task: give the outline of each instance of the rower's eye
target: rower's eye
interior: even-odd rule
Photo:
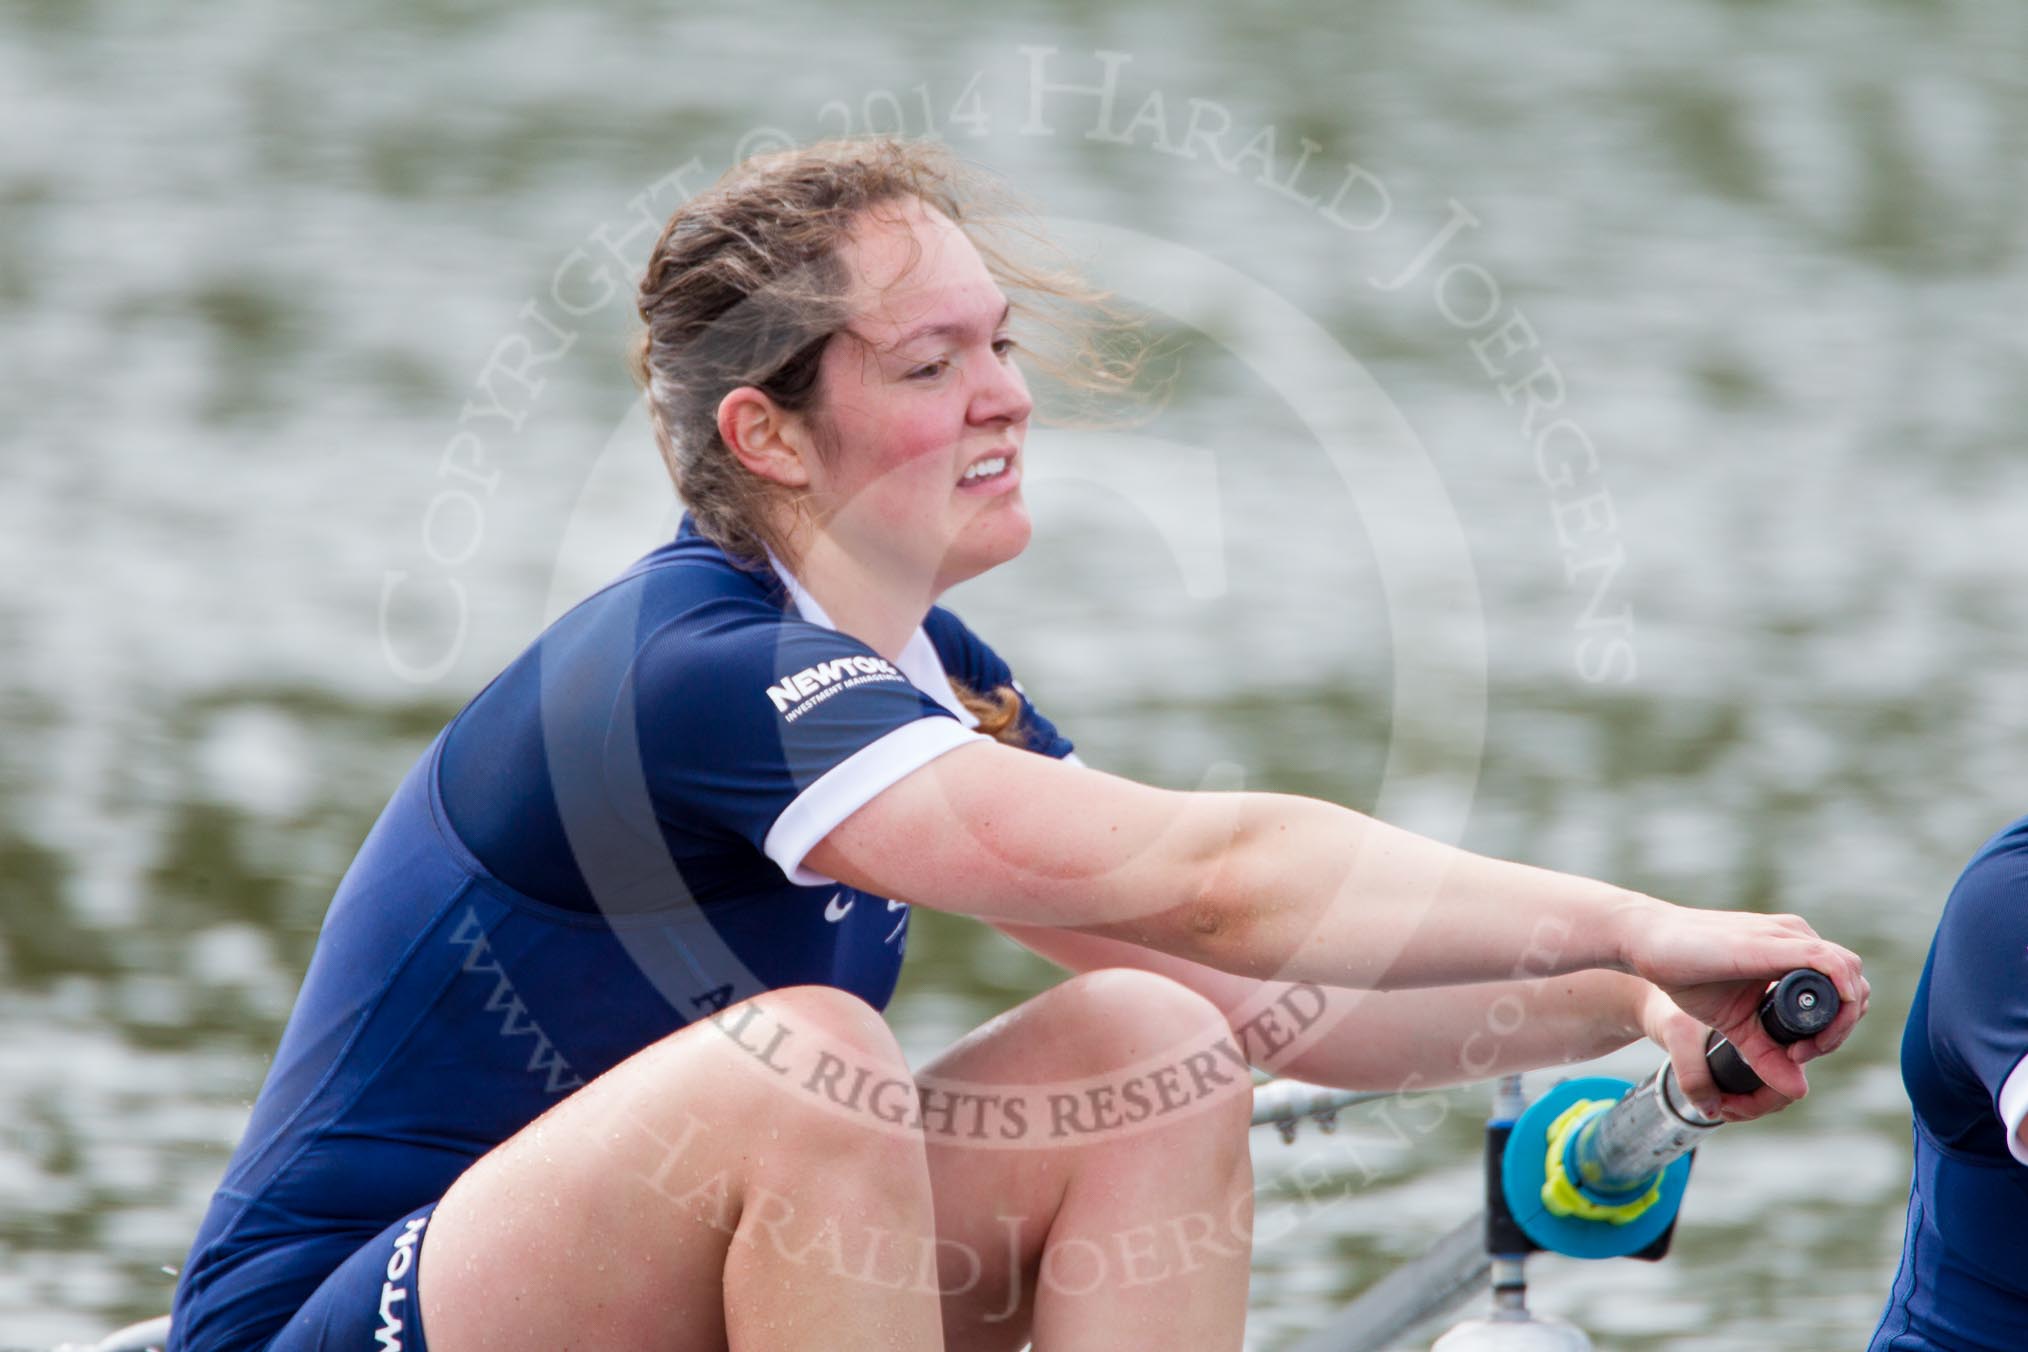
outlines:
[[[1003,337],[995,340],[993,347],[996,354],[1003,359],[1010,357],[1019,346],[1018,342],[1010,337]]]
[[[906,378],[910,380],[928,380],[940,375],[949,364],[947,360],[939,359],[938,361],[914,368],[907,373]]]

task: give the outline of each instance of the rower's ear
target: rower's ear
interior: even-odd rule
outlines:
[[[751,472],[774,483],[793,488],[809,487],[814,459],[814,445],[806,419],[784,409],[760,389],[744,385],[725,395],[717,409],[718,434],[730,452]]]

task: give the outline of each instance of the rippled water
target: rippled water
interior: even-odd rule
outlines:
[[[397,776],[436,729],[555,609],[666,532],[670,516],[619,359],[628,312],[601,292],[601,238],[632,268],[646,250],[633,198],[666,205],[769,137],[926,122],[1010,178],[1180,343],[1174,402],[1138,429],[1035,434],[1032,554],[953,597],[1096,764],[1167,783],[1235,782],[1331,797],[1500,852],[1705,903],[1800,910],[1869,957],[1877,1012],[1805,1106],[1708,1147],[1669,1263],[1540,1266],[1539,1300],[1618,1348],[1852,1347],[1872,1325],[1899,1242],[1907,1128],[1893,1045],[1944,889],[1977,841],[2028,806],[2019,674],[2028,655],[2028,479],[2019,323],[2028,124],[2022,11],[2002,3],[1804,7],[1436,4],[1177,14],[1157,5],[1001,7],[993,17],[796,7],[768,20],[564,6],[55,3],[0,3],[0,427],[0,1256],[0,1343],[43,1345],[156,1311],[258,1085],[333,885]],[[1254,1342],[1273,1348],[1472,1209],[1478,1090],[1462,1090],[1440,1126],[1402,1146],[1372,1121],[1287,1149],[1267,1138]],[[918,1054],[1037,986],[1043,969],[961,924],[924,916],[894,1021]],[[1547,357],[1572,429],[1536,452],[1519,379]],[[1323,1151],[1361,1179],[1336,1205],[1305,1205],[1273,1180]],[[521,340],[541,362],[519,386],[487,366]],[[1094,96],[1041,87],[1095,84],[1122,52],[1109,127]],[[1448,222],[1457,228],[1436,262],[1392,287]],[[1511,357],[1490,335],[1525,320],[1536,346]]]

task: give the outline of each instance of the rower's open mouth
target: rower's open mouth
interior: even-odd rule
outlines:
[[[1014,461],[1012,453],[980,460],[969,467],[959,481],[961,486],[968,486],[991,482],[1005,476]]]

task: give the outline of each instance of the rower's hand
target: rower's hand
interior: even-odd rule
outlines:
[[[1710,1029],[1701,1021],[1686,1012],[1660,989],[1649,985],[1640,1018],[1642,1030],[1649,1039],[1667,1052],[1678,1083],[1686,1096],[1706,1117],[1728,1121],[1745,1121],[1780,1110],[1808,1091],[1801,1065],[1786,1058],[1786,1048],[1777,1048],[1782,1054],[1762,1068],[1763,1087],[1749,1095],[1725,1095],[1715,1084],[1705,1055]]]
[[[1727,1120],[1744,1120],[1777,1110],[1808,1092],[1802,1064],[1840,1046],[1864,1012],[1870,992],[1857,955],[1820,937],[1798,916],[1706,911],[1659,904],[1632,927],[1627,959],[1636,972],[1652,983],[1666,1000],[1650,1000],[1643,1012],[1643,1030],[1669,1053],[1686,1096]],[[1837,1019],[1821,1034],[1790,1046],[1777,1044],[1760,1025],[1756,1011],[1771,982],[1799,966],[1813,968],[1831,979],[1843,1002]],[[1725,1035],[1765,1084],[1751,1095],[1723,1095],[1714,1084],[1703,1054],[1707,1027]]]

